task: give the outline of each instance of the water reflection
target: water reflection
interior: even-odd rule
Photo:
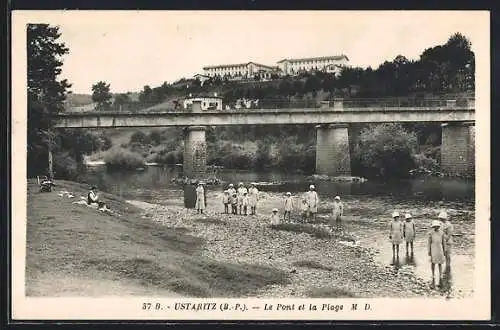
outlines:
[[[304,175],[278,172],[267,172],[263,173],[233,170],[222,170],[217,173],[217,177],[228,183],[247,182],[270,182],[276,184],[259,186],[259,190],[273,192],[284,192],[289,191],[293,194],[305,192],[309,184],[314,183],[321,197],[331,198],[337,195],[345,195],[386,197],[396,201],[412,200],[417,202],[440,201],[454,201],[466,203],[470,203],[474,201],[475,192],[474,187],[474,181],[450,178],[437,178],[433,177],[383,182],[370,181],[362,183],[358,182],[332,182],[324,181],[314,182],[308,177]],[[85,182],[99,186],[102,190],[117,194],[122,197],[133,198],[153,198],[169,191],[178,191],[183,189],[176,184],[172,183],[172,179],[178,176],[179,170],[175,168],[163,167],[148,167],[142,172],[109,172],[103,167],[92,167],[82,174],[81,180]],[[221,190],[225,187],[221,186],[210,187],[210,189]],[[154,191],[148,195],[147,191]]]
[[[430,177],[390,182],[382,182],[370,181],[362,183],[334,182],[319,181],[314,183],[321,199],[327,202],[332,200],[335,195],[349,196],[352,202],[367,201],[359,207],[377,207],[376,213],[400,202],[413,207],[436,207],[447,206],[474,209],[475,187],[473,180]],[[182,201],[183,191],[181,186],[172,183],[172,179],[178,176],[179,170],[174,168],[148,167],[142,172],[107,172],[104,167],[93,167],[82,174],[81,181],[97,185],[101,190],[113,193],[127,199],[136,199],[148,202],[161,203],[168,198],[175,197]],[[375,226],[364,226],[362,222],[342,222],[340,230],[344,227],[355,230],[362,245],[378,250],[375,260],[385,265],[390,265],[394,272],[403,272],[410,271],[419,277],[427,280],[431,278],[430,262],[427,253],[427,237],[424,233],[418,234],[414,242],[414,254],[406,255],[406,245],[400,245],[400,260],[392,260],[392,249],[385,232]],[[289,191],[294,195],[305,191],[312,181],[305,175],[276,172],[261,173],[232,170],[222,170],[217,173],[217,177],[227,183],[250,182],[273,182],[278,184],[259,186],[259,190],[283,193]],[[440,290],[447,295],[452,291],[468,293],[472,292],[474,260],[470,255],[452,255],[453,267],[452,272],[445,277]],[[223,190],[225,186],[207,186],[207,190]],[[377,204],[369,203],[370,198],[377,198]],[[324,218],[318,218],[320,222]]]

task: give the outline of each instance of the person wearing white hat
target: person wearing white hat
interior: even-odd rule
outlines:
[[[238,198],[239,214],[242,215],[243,215],[243,203],[244,195],[249,193],[248,192],[247,188],[244,186],[243,182],[240,182],[239,185],[238,190],[237,188]]]
[[[389,238],[392,244],[393,257],[393,261],[399,260],[399,245],[402,243],[403,239],[403,225],[401,221],[399,219],[400,217],[399,212],[395,211],[392,215],[393,219],[390,223],[390,231]]]
[[[441,229],[444,235],[445,243],[445,262],[446,260],[445,272],[449,273],[451,269],[451,251],[452,243],[453,227],[450,221],[449,220],[448,214],[444,211],[443,211],[439,213],[438,218],[441,222]]]
[[[256,215],[256,209],[258,197],[258,190],[256,187],[256,183],[252,181],[251,186],[248,190],[249,202],[250,210],[250,214],[252,215]]]
[[[285,197],[284,204],[284,221],[290,221],[291,216],[291,212],[293,209],[291,193],[289,192],[287,192]]]
[[[272,213],[270,221],[271,226],[276,226],[280,224],[280,219],[278,214],[278,210],[277,208],[273,208],[272,211]]]
[[[404,238],[406,242],[406,256],[408,256],[409,255],[408,250],[409,245],[411,248],[411,256],[413,257],[414,252],[413,248],[413,244],[415,237],[416,232],[415,228],[415,224],[411,215],[412,214],[406,213],[405,216],[405,221],[403,224],[403,230]]]
[[[308,217],[313,219],[314,220],[315,220],[317,211],[318,211],[319,201],[318,195],[316,191],[315,190],[315,186],[310,184],[309,189],[309,190],[306,194],[306,199],[308,206]]]
[[[223,191],[222,202],[224,206],[224,214],[229,214],[229,211],[230,197],[228,189]]]
[[[342,202],[341,201],[339,196],[334,197],[334,201],[332,211],[332,219],[336,220],[335,221],[335,225],[337,228],[338,229],[341,225],[341,219],[343,215],[343,213],[344,207]]]
[[[206,207],[206,199],[205,190],[203,186],[204,184],[205,183],[200,181],[196,189],[196,202],[195,207],[197,211],[197,213],[199,213],[203,214],[204,211]]]
[[[435,265],[438,264],[439,276],[439,285],[441,285],[442,275],[442,265],[445,261],[445,241],[443,232],[440,230],[441,222],[437,220],[433,220],[431,224],[431,229],[428,235],[428,255],[430,256],[432,277],[432,287],[436,286],[435,285]]]

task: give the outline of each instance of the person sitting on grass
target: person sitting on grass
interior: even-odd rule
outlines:
[[[87,204],[90,206],[95,206],[99,208],[102,208],[106,207],[104,202],[103,202],[99,200],[99,196],[97,193],[97,188],[96,186],[92,186],[87,196]]]
[[[272,214],[270,219],[270,223],[271,227],[274,227],[280,224],[280,219],[278,214],[278,210],[279,209],[275,208],[272,210]]]

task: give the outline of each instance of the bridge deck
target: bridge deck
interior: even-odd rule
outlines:
[[[57,122],[56,127],[79,128],[106,127],[153,127],[176,126],[189,126],[204,125],[211,126],[244,125],[300,124],[356,123],[409,122],[458,122],[475,121],[475,111],[473,106],[453,107],[385,107],[332,109],[334,108],[318,109],[259,109],[236,111],[228,110],[224,111],[182,112],[167,111],[159,112],[98,112],[62,113],[55,116]]]

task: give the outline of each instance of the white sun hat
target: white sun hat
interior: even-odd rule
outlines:
[[[315,189],[315,186],[314,185],[310,185],[309,188],[310,189]]]
[[[439,219],[447,219],[448,217],[447,213],[445,211],[441,211],[438,216]]]
[[[292,194],[289,192],[287,192],[286,195],[290,196]]]
[[[412,218],[411,214],[407,213],[405,215],[405,219],[407,219]]]
[[[272,211],[273,212],[278,212],[278,209],[277,208],[273,208]]]
[[[441,227],[441,225],[440,221],[436,220],[433,220],[431,224],[431,227]]]
[[[400,215],[398,211],[394,211],[392,214],[393,219],[395,217],[399,217]]]
[[[340,200],[340,198],[341,197],[337,196],[336,195],[335,200]]]
[[[234,186],[231,182],[229,185],[229,187],[233,187]]]

